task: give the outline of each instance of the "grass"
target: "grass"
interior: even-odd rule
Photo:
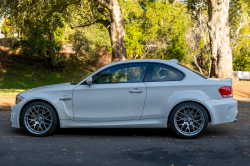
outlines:
[[[0,96],[14,96],[19,93],[26,90],[37,87],[42,86],[61,83],[65,83],[80,80],[91,72],[85,67],[75,61],[71,59],[61,58],[60,60],[62,64],[64,64],[65,68],[63,68],[63,72],[54,72],[51,68],[44,65],[44,62],[40,61],[33,61],[25,59],[15,55],[11,55],[7,59],[0,57]]]

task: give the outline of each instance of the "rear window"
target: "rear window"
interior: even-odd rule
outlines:
[[[179,81],[183,79],[184,78],[184,74],[177,70],[169,66],[161,64],[155,63],[151,63],[148,70],[146,77],[144,81],[149,82],[167,81]]]
[[[205,79],[209,79],[208,78],[199,72],[189,68],[186,66],[179,63],[177,64],[193,72],[201,77]]]

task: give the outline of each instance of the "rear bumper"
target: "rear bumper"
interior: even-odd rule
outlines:
[[[211,123],[212,125],[224,123],[234,122],[236,118],[238,111],[238,104],[236,100],[232,98],[228,98],[226,99],[216,99],[208,100],[204,101],[204,102],[208,109],[210,113],[211,117]]]

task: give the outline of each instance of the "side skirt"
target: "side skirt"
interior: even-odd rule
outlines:
[[[102,122],[84,121],[64,120],[60,120],[60,127],[63,128],[167,128],[167,122],[168,118],[164,118],[160,119],[149,119],[139,120],[121,121],[112,121]]]

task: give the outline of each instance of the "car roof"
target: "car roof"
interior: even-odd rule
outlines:
[[[176,64],[176,62],[170,60],[166,60],[152,59],[137,59],[133,60],[128,60],[115,62],[111,63],[108,65],[106,66],[111,66],[120,64],[135,63],[140,63],[144,62],[147,63],[145,62],[151,63],[149,62],[154,63],[161,63],[170,64],[168,63],[174,64],[172,63]]]

